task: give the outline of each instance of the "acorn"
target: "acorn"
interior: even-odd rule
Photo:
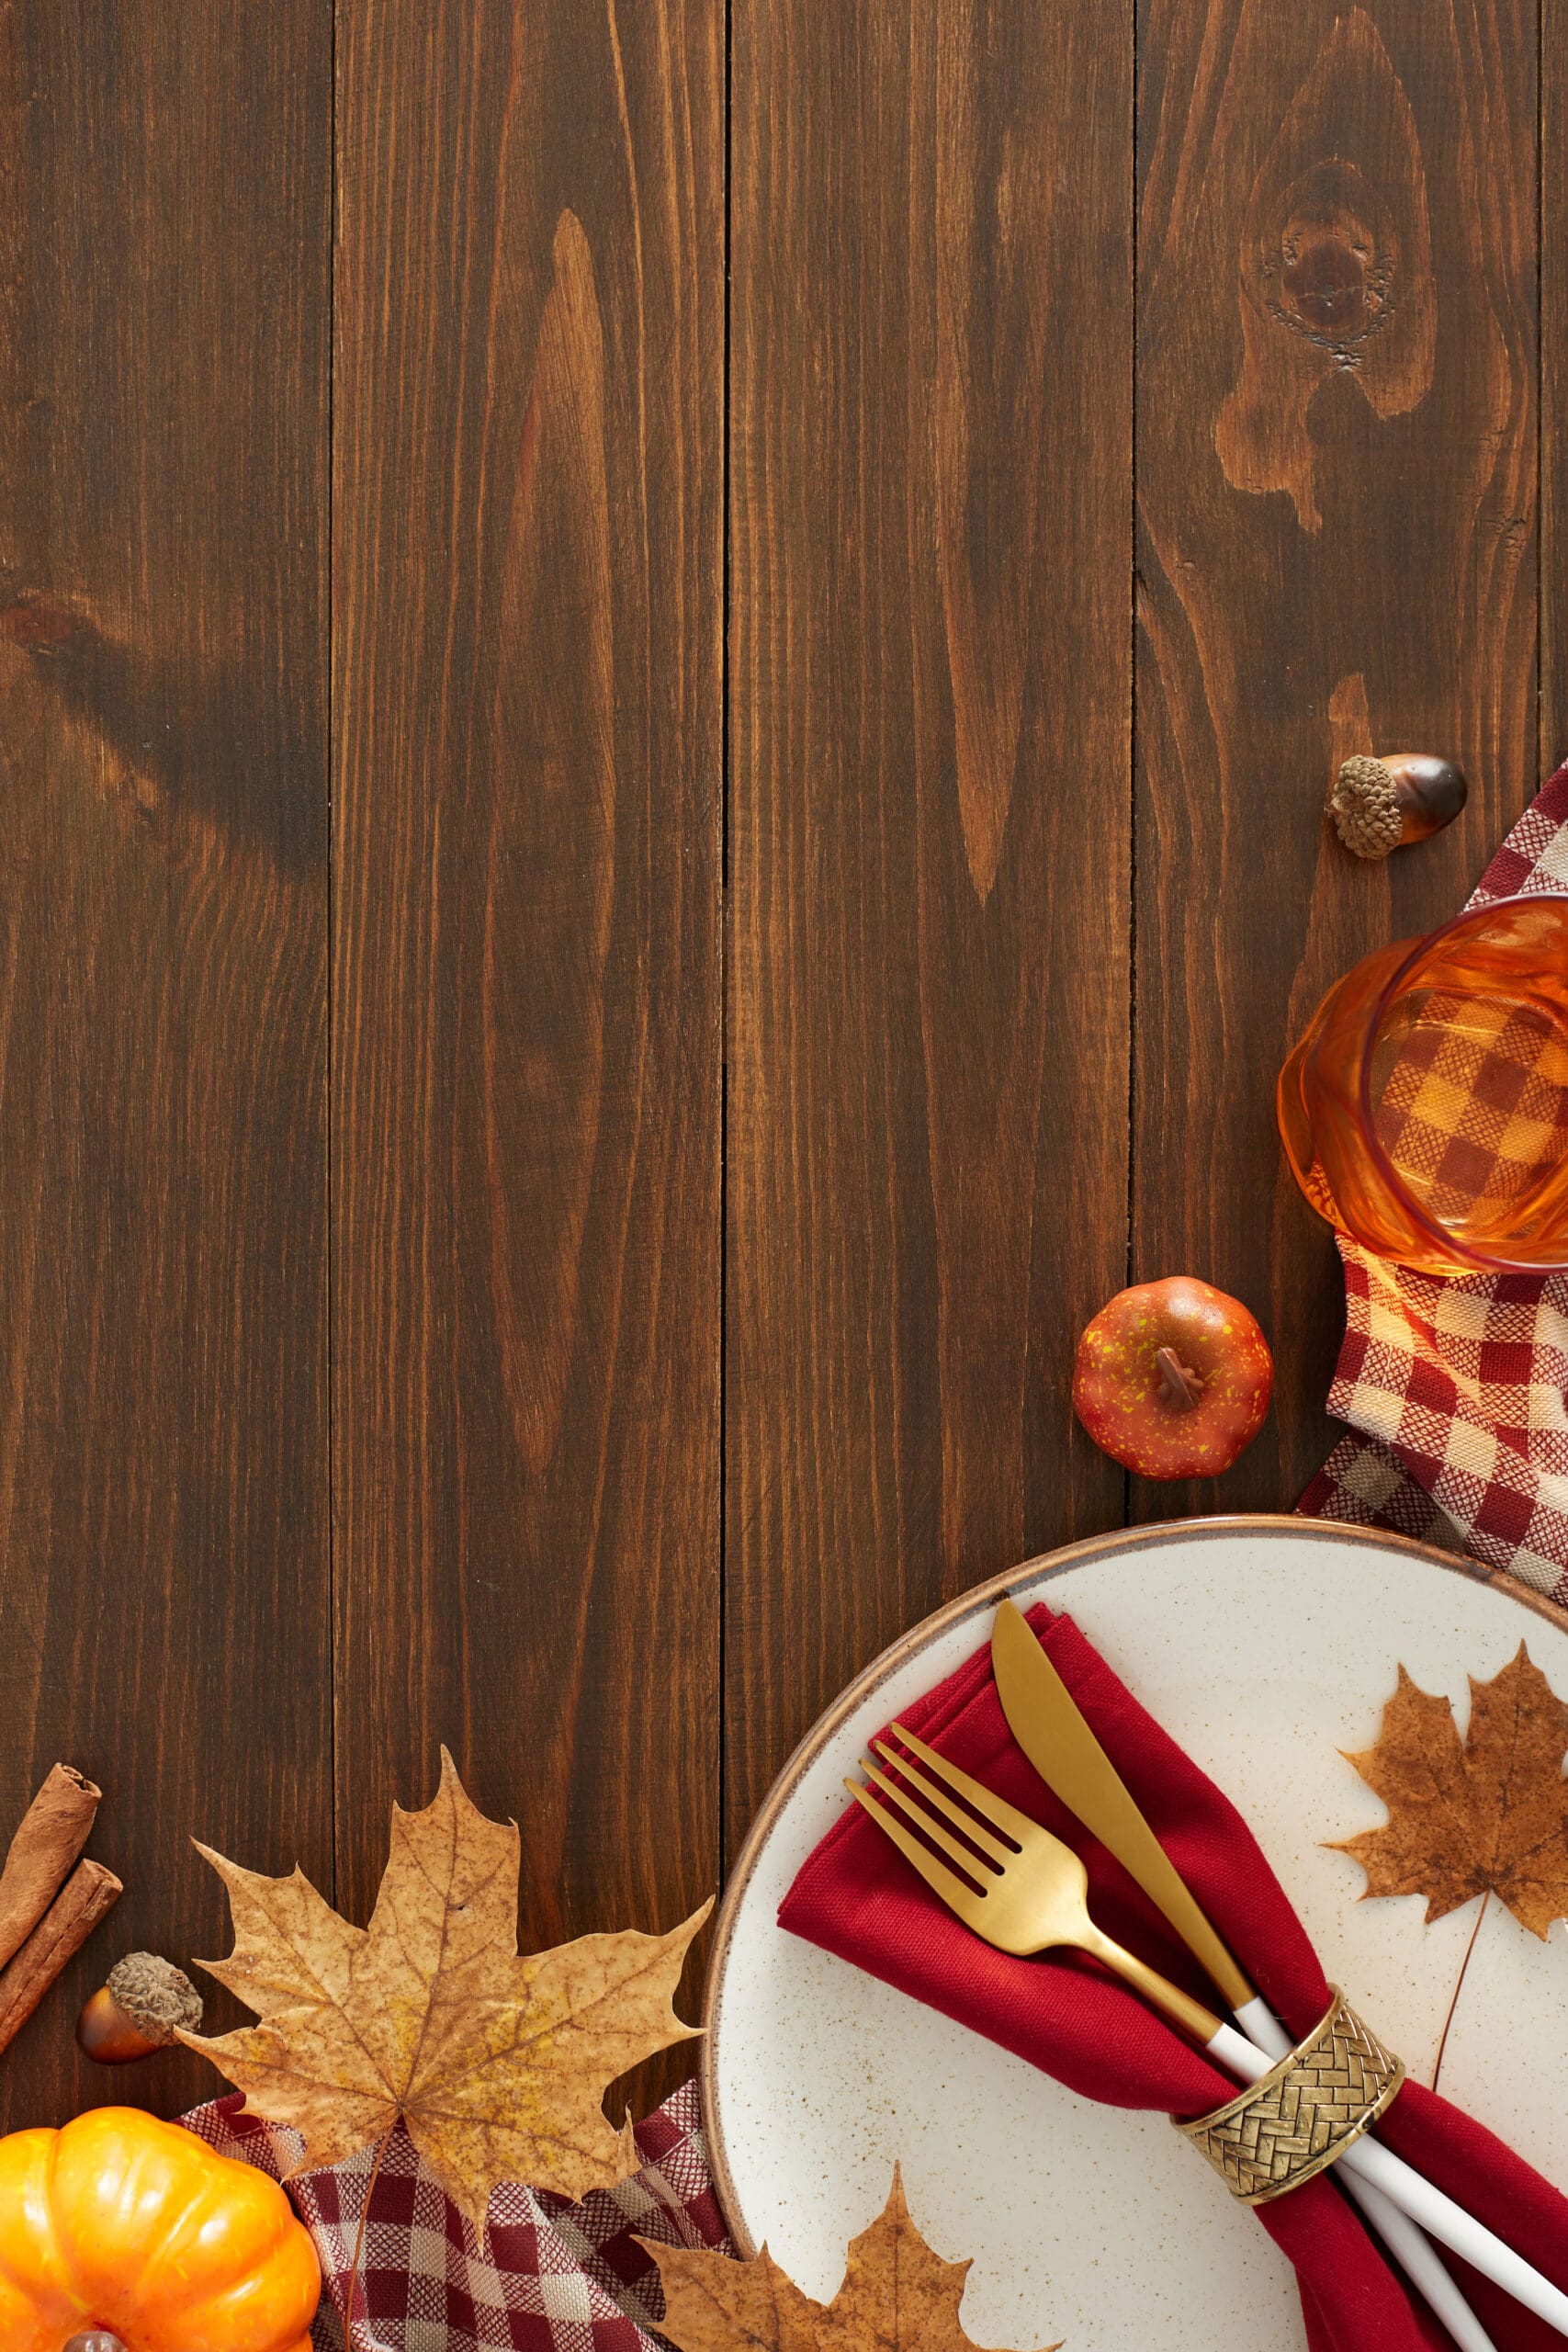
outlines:
[[[1464,775],[1454,763],[1431,753],[1396,752],[1379,757],[1358,753],[1342,763],[1328,803],[1340,840],[1352,854],[1365,860],[1382,859],[1397,847],[1429,837],[1452,821],[1465,806],[1468,788]]]
[[[197,2031],[203,2020],[202,1996],[182,1971],[156,1954],[132,1951],[117,1963],[105,1984],[85,2006],[77,2024],[77,2041],[85,2054],[102,2065],[127,2064],[177,2043],[179,2030]]]

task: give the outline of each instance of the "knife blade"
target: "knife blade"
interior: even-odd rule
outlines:
[[[1021,1612],[1009,1599],[998,1606],[992,1639],[992,1666],[1004,1713],[1015,1738],[1045,1783],[1134,1878],[1204,1968],[1233,2010],[1243,2010],[1256,1998],[1255,1990],[1178,1873]]]

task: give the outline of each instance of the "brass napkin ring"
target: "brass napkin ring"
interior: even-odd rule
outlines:
[[[1209,2115],[1176,2125],[1213,2165],[1235,2197],[1250,2205],[1261,2205],[1314,2177],[1336,2162],[1388,2107],[1404,2079],[1404,2064],[1388,2052],[1349,2007],[1338,1987],[1331,1985],[1332,2005],[1316,2029],[1266,2075]]]

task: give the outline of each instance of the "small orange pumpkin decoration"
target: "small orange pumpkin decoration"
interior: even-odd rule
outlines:
[[[59,2131],[26,2130],[0,2139],[0,2343],[7,2352],[62,2352],[77,2338],[96,2345],[118,2338],[127,2352],[310,2352],[310,2326],[320,2301],[321,2277],[313,2245],[277,2185],[258,2170],[219,2155],[191,2132],[135,2109],[107,2108],[85,2113]]]

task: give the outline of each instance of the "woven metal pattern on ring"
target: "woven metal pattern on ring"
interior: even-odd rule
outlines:
[[[1314,2031],[1266,2075],[1210,2115],[1177,2126],[1206,2155],[1238,2199],[1258,2206],[1304,2183],[1334,2164],[1390,2104],[1404,2078],[1404,2067],[1358,2017],[1335,1985],[1331,2007]]]

